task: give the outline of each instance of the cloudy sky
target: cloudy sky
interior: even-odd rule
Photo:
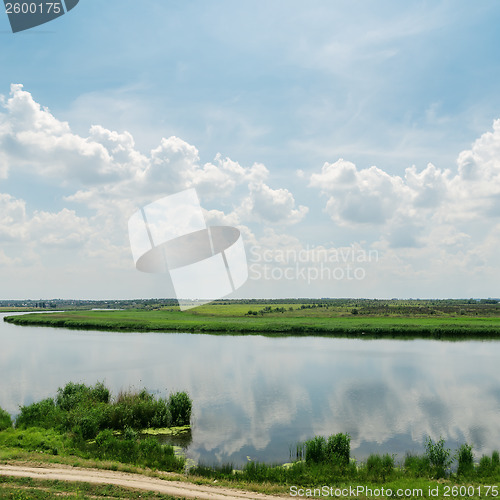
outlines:
[[[251,277],[234,297],[498,297],[500,226],[500,30],[500,6],[493,0],[472,4],[466,1],[403,2],[397,1],[276,0],[270,1],[82,0],[71,12],[48,24],[13,35],[6,14],[0,15],[0,299],[45,298],[121,298],[174,296],[169,276],[141,273],[134,269],[126,221],[139,207],[192,186],[197,189],[208,223],[236,226],[241,230],[247,250]]]

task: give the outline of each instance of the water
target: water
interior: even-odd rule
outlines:
[[[391,453],[402,459],[407,451],[421,452],[426,435],[435,440],[444,437],[451,449],[466,441],[473,444],[476,456],[500,448],[500,341],[451,342],[418,340],[370,340],[309,337],[272,338],[259,336],[221,336],[155,333],[110,333],[16,326],[5,323],[0,314],[0,406],[15,415],[20,405],[55,395],[57,388],[70,381],[92,384],[101,379],[116,393],[120,389],[144,387],[162,396],[173,390],[188,390],[193,400],[192,441],[187,450],[187,456],[205,463],[229,462],[243,465],[248,459],[282,463],[289,460],[289,449],[297,442],[319,434],[350,433],[352,454],[361,459],[372,453]]]

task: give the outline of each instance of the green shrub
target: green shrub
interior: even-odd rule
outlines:
[[[466,443],[460,446],[457,452],[458,465],[457,474],[465,476],[471,475],[474,471],[474,459],[472,451],[472,446]]]
[[[106,429],[100,432],[99,432],[95,439],[95,444],[96,442],[97,447],[103,451],[107,450],[110,447],[112,447],[113,443],[116,439],[113,433],[110,429]]]
[[[307,441],[304,443],[305,449],[305,458],[307,464],[312,462],[317,463],[321,463],[325,461],[326,455],[326,439],[322,436],[317,436],[312,439]]]
[[[100,431],[110,427],[111,418],[110,417],[110,406],[104,403],[95,403],[88,405],[80,404],[66,415],[65,426],[66,429],[80,436],[84,439],[93,439]]]
[[[24,428],[35,426],[47,428],[58,428],[70,431],[84,439],[92,439],[102,430],[108,428],[116,430],[122,430],[129,428],[138,430],[153,427],[157,428],[164,427],[189,425],[191,414],[192,403],[185,391],[170,395],[169,400],[157,399],[144,389],[139,392],[121,392],[114,402],[110,402],[110,392],[100,381],[93,386],[69,382],[64,388],[59,388],[55,400],[47,399],[22,408],[15,425]]]
[[[2,431],[12,427],[12,421],[9,413],[4,410],[0,407],[0,431]]]
[[[160,399],[156,399],[144,389],[140,392],[121,392],[113,406],[110,425],[115,429],[122,430],[128,427],[135,429],[169,427],[173,425],[186,425],[190,423],[191,409],[191,401],[184,392],[171,395],[169,400]],[[177,420],[183,421],[187,420],[187,424],[182,423],[180,424],[174,423],[171,414],[171,407],[173,405]],[[188,406],[183,400],[183,396],[178,395],[184,395],[187,399]]]
[[[191,416],[192,404],[191,400],[186,392],[176,392],[178,393],[171,394],[168,400],[168,407],[170,411],[172,426],[180,426],[189,425]]]
[[[444,447],[444,439],[442,438],[438,441],[435,444],[430,437],[428,437],[425,446],[426,450],[426,454],[429,459],[433,472],[436,478],[444,478],[446,474],[446,469],[452,464],[452,459],[450,458],[451,450]]]
[[[499,452],[495,450],[495,451],[492,452],[492,467],[495,468],[500,465],[500,459]]]
[[[422,456],[407,454],[405,458],[404,465],[405,472],[414,477],[428,477],[431,472],[431,466],[429,457],[426,455]]]
[[[33,427],[52,428],[57,428],[63,423],[63,414],[56,406],[53,399],[48,398],[28,406],[22,406],[20,409],[20,413],[16,420],[16,427],[23,428]]]
[[[89,393],[89,389],[86,385],[82,384],[77,384],[70,382],[63,388],[59,388],[57,392],[56,401],[56,405],[63,410],[67,411],[71,410],[88,398]]]
[[[483,455],[480,460],[477,470],[479,476],[482,477],[486,477],[490,476],[494,468],[493,469],[492,461],[491,457],[484,455]]]
[[[349,462],[350,456],[350,439],[351,439],[349,434],[338,433],[329,437],[326,444],[326,448],[325,452],[327,457],[329,461],[335,462],[339,461],[346,466]]]
[[[110,391],[106,388],[102,382],[97,382],[94,387],[83,384],[77,384],[70,382],[63,388],[59,388],[57,392],[56,401],[56,405],[60,408],[66,411],[70,411],[83,403],[87,404],[91,402],[100,403],[108,403],[110,398]]]
[[[367,477],[371,480],[376,481],[385,481],[387,477],[391,475],[394,469],[394,460],[393,456],[386,454],[382,456],[377,454],[373,454],[368,457],[366,464]]]
[[[105,386],[103,382],[97,382],[93,388],[91,388],[90,396],[94,401],[108,404],[110,401],[110,390]]]

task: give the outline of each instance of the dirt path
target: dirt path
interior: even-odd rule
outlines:
[[[162,493],[182,498],[192,498],[212,500],[244,499],[273,500],[291,498],[284,496],[274,496],[234,489],[203,485],[198,485],[187,482],[171,481],[135,474],[97,469],[86,469],[59,465],[53,467],[45,465],[40,467],[21,465],[0,465],[0,476],[27,477],[45,480],[55,480],[101,484],[110,484],[123,487]]]

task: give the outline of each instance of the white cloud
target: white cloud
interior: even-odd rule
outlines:
[[[250,193],[243,201],[237,212],[242,219],[261,221],[269,223],[294,224],[300,222],[308,212],[308,208],[302,205],[296,207],[295,200],[291,192],[286,189],[273,189],[263,182],[252,182],[250,185]]]
[[[81,247],[92,237],[94,232],[88,219],[84,217],[78,217],[74,211],[65,208],[57,213],[53,213],[42,211],[35,213],[28,223],[30,239],[39,242],[41,245],[49,247],[64,247],[68,248]]]
[[[37,265],[75,274],[76,263],[98,267],[132,269],[126,221],[137,208],[153,201],[157,198],[192,187],[198,189],[208,224],[226,224],[240,227],[246,242],[252,243],[257,240],[248,223],[264,221],[269,225],[299,222],[308,210],[302,206],[297,207],[292,193],[285,189],[270,188],[270,172],[263,164],[256,163],[247,167],[219,154],[210,162],[202,164],[197,148],[178,137],[163,138],[147,155],[137,150],[133,136],[128,132],[111,131],[100,125],[92,125],[87,136],[73,133],[69,124],[59,120],[46,108],[39,105],[21,85],[12,85],[9,98],[0,98],[0,175],[8,179],[10,173],[20,173],[62,193],[62,202],[73,203],[73,208],[57,207],[58,201],[54,199],[54,209],[39,209],[29,196],[22,200],[5,193],[0,195],[0,240],[2,244],[2,264],[11,265],[19,259],[27,266]]]
[[[342,225],[378,224],[382,233],[404,226],[408,228],[418,228],[438,224],[452,223],[458,227],[473,221],[481,225],[487,218],[494,218],[500,215],[500,119],[493,124],[493,131],[483,134],[473,145],[471,149],[460,153],[457,161],[458,169],[454,174],[450,169],[442,170],[431,164],[419,172],[415,166],[406,169],[404,177],[389,174],[376,167],[359,170],[353,163],[341,159],[334,163],[325,163],[320,173],[315,173],[310,176],[309,183],[310,187],[318,188],[327,198],[325,209],[334,221]]]
[[[359,224],[384,224],[392,217],[395,204],[401,204],[408,194],[408,190],[401,178],[397,176],[391,176],[375,166],[359,171],[353,163],[339,159],[336,163],[324,163],[320,174],[311,174],[310,186],[318,188],[324,193],[329,195],[326,207],[327,213],[338,223],[342,225]]]
[[[420,295],[435,295],[438,290],[447,290],[449,296],[459,289],[464,296],[494,294],[492,279],[500,271],[495,251],[500,245],[499,221],[500,207],[500,119],[493,123],[493,129],[476,140],[470,149],[459,154],[455,171],[439,168],[431,164],[419,171],[414,166],[406,169],[404,176],[393,175],[375,167],[359,169],[352,163],[341,159],[334,163],[325,163],[320,171],[309,176],[309,186],[318,190],[326,199],[324,209],[337,226],[345,229],[352,238],[366,238],[373,247],[379,250],[381,258],[377,266],[377,275],[397,288],[397,281],[405,279],[408,291],[415,287],[427,291]]]
[[[13,85],[9,99],[0,99],[0,177],[16,170],[64,193],[62,200],[74,206],[40,210],[29,196],[23,200],[6,193],[0,194],[0,236],[3,264],[19,259],[26,263],[42,262],[47,266],[57,267],[63,262],[74,265],[77,259],[87,259],[87,264],[132,270],[127,233],[127,218],[138,208],[160,197],[194,186],[199,192],[207,223],[239,226],[247,244],[267,247],[302,249],[313,243],[328,251],[355,243],[367,249],[378,249],[381,259],[370,266],[372,291],[383,281],[390,288],[391,284],[411,280],[433,291],[432,283],[443,282],[443,277],[453,280],[457,272],[471,282],[479,283],[480,278],[489,279],[497,273],[496,250],[500,241],[500,120],[457,158],[457,170],[441,169],[429,163],[425,169],[407,168],[402,176],[389,173],[378,167],[358,168],[354,163],[341,159],[333,163],[325,163],[320,171],[309,175],[302,171],[299,176],[303,185],[307,182],[324,197],[323,208],[333,223],[329,228],[313,213],[305,225],[306,217],[313,208],[297,203],[295,194],[288,189],[274,186],[271,173],[265,165],[256,162],[247,167],[218,153],[211,162],[201,163],[199,149],[178,137],[163,138],[148,154],[138,151],[131,133],[112,131],[94,124],[86,137],[73,133],[68,123],[61,121],[40,105],[19,85]],[[327,287],[318,292],[323,296],[333,292]],[[368,284],[353,283],[350,291]]]
[[[29,92],[24,91],[22,85],[11,85],[11,97],[4,102],[5,113],[0,113],[0,148],[2,152],[2,168],[5,177],[7,168],[15,168],[30,174],[53,178],[63,184],[73,181],[79,181],[86,184],[115,181],[131,174],[130,169],[136,166],[118,161],[114,158],[120,151],[120,147],[116,148],[116,141],[121,139],[121,150],[132,139],[125,134],[116,137],[114,143],[109,140],[103,146],[105,135],[100,127],[93,127],[89,139],[72,133],[68,123],[60,121],[51,114],[49,110],[36,103]]]
[[[132,135],[126,131],[122,133],[108,130],[99,125],[92,125],[87,138],[73,133],[68,123],[59,120],[46,108],[41,107],[21,85],[12,85],[10,97],[0,101],[5,112],[0,112],[0,176],[7,177],[9,167],[42,178],[68,189],[78,188],[64,197],[66,201],[81,203],[100,212],[111,204],[118,203],[122,209],[132,210],[134,206],[146,203],[155,197],[194,187],[205,200],[226,200],[241,222],[261,217],[269,223],[292,223],[301,220],[307,211],[305,207],[296,208],[293,196],[288,190],[272,189],[268,184],[269,172],[265,166],[257,163],[249,167],[245,167],[230,159],[217,154],[213,162],[202,164],[196,147],[177,137],[163,138],[158,147],[152,149],[149,155],[144,155],[136,149]],[[244,201],[244,208],[228,201],[237,189],[241,189],[239,195],[243,200],[245,191],[249,194]]]
[[[8,194],[0,193],[0,241],[13,240],[21,240],[26,238],[26,230],[25,226],[26,216],[26,205],[24,201],[15,198]]]

